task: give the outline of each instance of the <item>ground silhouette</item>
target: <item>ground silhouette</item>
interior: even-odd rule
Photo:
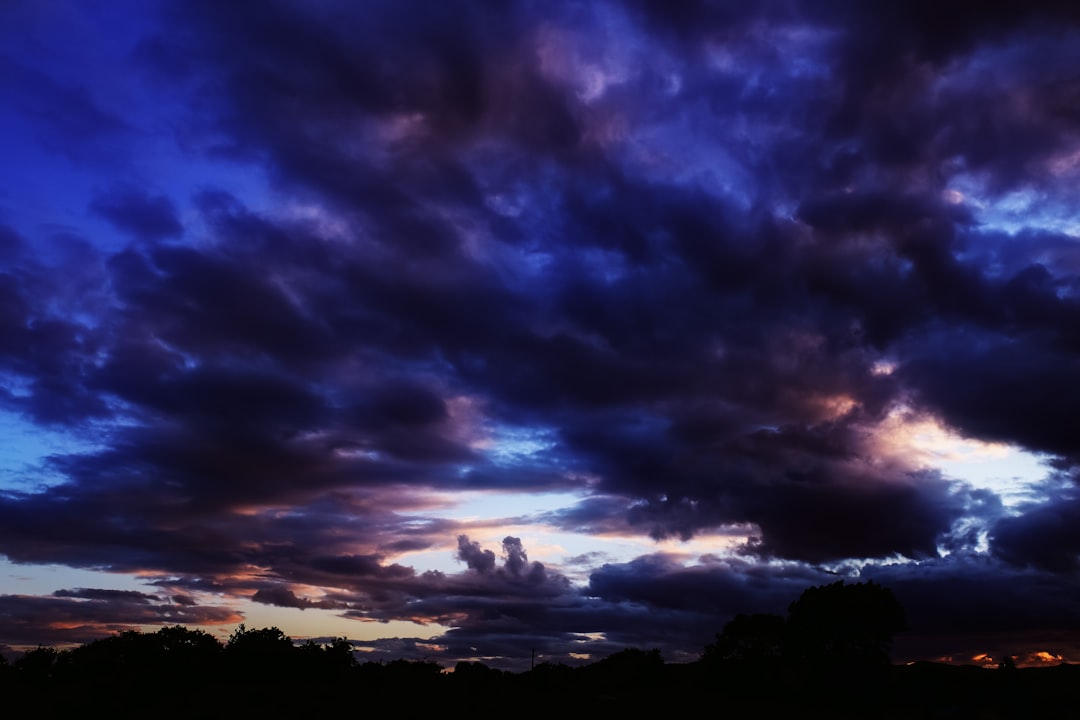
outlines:
[[[699,714],[702,707],[717,708],[734,717],[748,713],[809,717],[1025,717],[1050,712],[1074,698],[1079,666],[1027,669],[1005,664],[995,670],[924,663],[893,667],[888,656],[892,636],[904,627],[903,612],[890,591],[872,583],[840,583],[807,589],[789,608],[787,616],[750,613],[733,617],[694,663],[666,664],[657,649],[629,648],[580,667],[542,662],[524,674],[504,672],[475,661],[444,668],[430,661],[357,662],[351,645],[343,637],[327,643],[295,643],[277,627],[253,629],[240,625],[224,645],[207,633],[174,625],[153,633],[125,632],[65,651],[40,646],[9,664],[0,658],[0,690],[11,706],[31,707],[36,717],[69,717],[77,713],[129,717],[229,717],[264,714],[371,712],[377,707],[408,715],[459,709],[483,718],[528,708],[532,713],[573,712]]]

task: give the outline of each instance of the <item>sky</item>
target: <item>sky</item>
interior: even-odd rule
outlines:
[[[0,5],[0,586],[0,651],[82,643],[120,631],[182,624],[226,638],[237,626],[278,627],[295,639],[349,637],[366,659],[479,660],[497,668],[526,669],[530,659],[583,663],[627,647],[658,648],[669,662],[693,661],[735,613],[782,612],[810,585],[871,580],[891,588],[908,615],[893,660],[1080,662],[1080,205],[1080,11],[1073,2],[647,1],[414,1],[9,0]]]

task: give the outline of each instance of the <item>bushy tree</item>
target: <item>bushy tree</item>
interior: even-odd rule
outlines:
[[[622,691],[654,686],[663,681],[665,665],[659,649],[644,650],[637,648],[628,648],[617,652],[595,663],[579,668],[586,682],[597,688],[612,691]]]
[[[906,628],[904,613],[891,591],[872,582],[849,584],[839,581],[832,584],[808,588],[790,605],[787,618],[769,614],[738,615],[726,625],[713,644],[707,645],[701,659],[708,664],[721,664],[751,670],[774,670],[780,667],[804,671],[885,667],[889,665],[892,637]]]
[[[357,662],[354,654],[354,648],[351,642],[345,637],[337,637],[329,644],[324,647],[324,655],[329,666],[341,670],[348,670],[357,666]]]
[[[249,630],[242,623],[230,636],[225,647],[225,657],[232,670],[251,682],[277,682],[292,675],[301,653],[293,644],[291,639],[277,627],[263,628],[256,630]]]
[[[785,619],[779,615],[758,613],[749,615],[740,614],[726,624],[721,632],[716,635],[716,642],[707,646],[702,658],[705,662],[712,663],[732,662],[756,666],[772,665],[779,661],[783,652],[785,629]]]
[[[245,625],[241,624],[229,637],[226,647],[227,651],[238,654],[267,655],[287,655],[293,650],[294,646],[290,638],[277,627],[247,630]]]
[[[893,636],[907,627],[903,610],[891,591],[873,582],[850,584],[839,581],[833,584],[809,588],[790,606],[785,635],[785,655],[797,663],[808,665],[873,667],[889,664]]]
[[[44,683],[52,678],[57,667],[62,662],[65,652],[57,650],[51,647],[40,646],[27,652],[13,663],[13,669],[21,681],[28,684],[35,684]]]

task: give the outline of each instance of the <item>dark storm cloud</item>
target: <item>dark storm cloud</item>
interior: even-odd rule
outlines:
[[[347,4],[173,2],[145,9],[148,35],[117,27],[150,86],[97,87],[66,70],[0,57],[0,81],[11,91],[11,118],[36,124],[30,140],[78,165],[99,167],[92,151],[159,127],[117,98],[152,92],[184,164],[153,185],[129,180],[148,173],[125,152],[92,196],[70,201],[135,241],[124,249],[52,230],[45,245],[21,226],[0,229],[0,403],[30,422],[91,438],[90,450],[57,453],[39,463],[62,483],[0,495],[0,551],[14,560],[167,574],[176,590],[227,592],[280,607],[337,609],[356,617],[450,622],[450,652],[516,656],[531,642],[563,657],[587,634],[684,653],[731,613],[776,610],[832,567],[873,558],[931,568],[948,582],[978,570],[961,562],[936,566],[940,550],[971,553],[984,535],[1007,577],[1076,570],[1076,493],[1058,490],[1007,514],[999,499],[930,468],[887,436],[898,412],[925,413],[966,437],[1018,445],[1069,465],[1080,453],[1070,428],[1080,335],[1078,258],[1069,208],[1077,173],[1075,10],[1068,4],[916,3],[617,3],[571,4],[375,2],[359,13]],[[574,491],[580,504],[532,518],[578,532],[641,537],[750,536],[733,559],[682,567],[663,554],[598,568],[578,590],[553,566],[529,561],[521,538],[507,536],[499,554],[468,539],[468,524],[430,518],[429,491]],[[443,548],[456,536],[461,573],[417,572],[392,553]],[[269,179],[255,191],[240,176]]]
[[[674,558],[659,554],[641,557],[629,563],[604,565],[590,575],[589,594],[611,602],[626,602],[643,603],[658,610],[680,610],[701,613],[703,617],[722,617],[742,612],[740,608],[753,607],[763,612],[782,612],[791,600],[791,594],[809,585],[818,583],[827,577],[823,572],[803,567],[786,571],[762,567],[743,561],[721,562],[715,560],[688,568]]]
[[[871,464],[864,460],[874,450],[863,446],[853,427],[842,421],[817,425],[811,430],[792,426],[737,435],[725,443],[714,431],[707,446],[695,449],[692,459],[685,458],[688,446],[678,435],[643,426],[640,433],[609,424],[575,440],[592,453],[603,451],[602,475],[628,483],[624,488],[612,482],[608,489],[642,493],[642,499],[629,505],[612,498],[592,498],[557,514],[557,523],[569,528],[626,531],[634,527],[658,537],[677,535],[687,538],[704,528],[754,523],[762,534],[747,548],[749,552],[816,562],[853,557],[886,557],[896,552],[913,558],[937,555],[937,541],[968,508],[972,499],[934,472],[915,472],[901,465]],[[618,512],[625,513],[625,524],[612,518]]]
[[[53,597],[61,597],[97,600],[117,600],[143,603],[156,600],[155,596],[135,591],[78,588],[74,589],[57,590],[53,593]]]
[[[330,609],[340,607],[337,603],[330,601],[315,601],[307,598],[299,597],[292,591],[282,587],[259,589],[251,598],[254,602],[283,607],[289,607],[301,609],[312,608]]]
[[[102,399],[86,389],[81,381],[89,369],[90,358],[98,347],[96,334],[83,324],[65,317],[58,317],[50,311],[53,304],[64,306],[66,299],[57,282],[48,276],[49,269],[33,261],[26,260],[16,263],[0,276],[0,366],[11,381],[16,379],[27,389],[20,393],[5,392],[4,404],[43,424],[64,423],[102,416],[107,412]],[[80,282],[77,276],[70,279],[74,285]]]
[[[1052,338],[1034,328],[1027,336],[1014,337],[959,331],[935,338],[924,348],[920,348],[903,371],[926,405],[940,412],[946,419],[977,437],[997,441],[1016,442],[1037,451],[1073,457],[1080,450],[1075,434],[1068,431],[1076,398],[1074,392],[1078,358],[1071,349],[1057,347]],[[1071,332],[1063,326],[1057,332]]]
[[[168,197],[159,195],[149,195],[134,189],[120,188],[98,196],[91,202],[90,209],[110,222],[118,229],[140,240],[159,240],[179,236],[182,232],[183,228],[176,216],[176,210]]]
[[[517,580],[524,580],[533,585],[542,585],[548,580],[544,566],[537,562],[529,563],[527,555],[520,538],[508,536],[501,542],[505,561],[502,571],[510,578]],[[457,558],[478,574],[485,575],[496,572],[494,552],[480,547],[479,543],[470,541],[466,535],[459,535]]]
[[[1042,651],[1071,657],[1077,652],[1076,635],[1061,629],[1074,627],[1080,615],[1080,605],[1076,602],[1075,579],[1072,575],[1033,569],[1018,569],[982,555],[964,553],[916,566],[897,565],[863,569],[862,576],[890,587],[905,610],[909,630],[897,637],[894,660],[949,657],[959,662],[969,662],[979,653],[1021,655]]]
[[[15,645],[82,643],[93,641],[113,633],[134,629],[141,625],[216,624],[234,623],[242,618],[230,608],[162,602],[152,596],[137,592],[100,589],[59,590],[50,597],[15,595],[0,595],[0,617],[5,618],[4,636]]]
[[[457,557],[469,567],[479,573],[488,573],[493,571],[495,567],[495,555],[493,551],[482,549],[478,542],[470,542],[467,536],[462,535],[458,537],[458,546]]]
[[[668,659],[693,660],[728,620],[738,613],[767,612],[783,615],[806,587],[836,582],[837,573],[794,564],[771,565],[707,557],[688,567],[674,557],[654,554],[629,563],[605,565],[595,571],[581,596],[563,595],[557,601],[540,603],[503,596],[495,607],[477,597],[456,600],[459,607],[469,608],[468,617],[450,632],[425,642],[426,656],[445,660],[482,656],[501,657],[508,666],[523,669],[529,648],[535,648],[548,660],[575,662],[568,653],[592,652],[595,658],[628,646],[661,648]],[[1068,577],[1039,571],[1017,571],[981,555],[961,554],[924,563],[844,568],[841,576],[850,581],[872,580],[893,589],[908,618],[909,631],[897,637],[895,659],[950,657],[957,662],[969,662],[976,654],[1008,652],[1022,656],[1040,650],[1069,656],[1077,650],[1076,638],[1060,630],[1074,625],[1078,611]]]
[[[967,663],[977,654],[1006,652],[1021,655],[1042,650],[1068,656],[1076,651],[1077,637],[1060,629],[1073,626],[1080,609],[1071,590],[1074,581],[1066,575],[1029,569],[1020,571],[980,554],[962,553],[921,563],[843,569],[846,581],[872,580],[892,589],[905,612],[909,630],[897,636],[894,660],[947,657]],[[703,646],[735,613],[768,612],[783,615],[806,587],[836,582],[835,573],[795,566],[773,566],[727,561],[709,560],[690,568],[659,554],[622,565],[604,565],[590,577],[589,593],[611,603],[638,603],[648,615],[666,619],[665,627],[682,627],[686,635],[673,645],[686,647],[696,639]],[[681,624],[672,620],[678,614]]]
[[[119,298],[130,307],[130,320],[136,328],[141,325],[156,328],[165,342],[175,344],[178,349],[190,349],[200,356],[229,356],[263,352],[283,360],[308,357],[325,346],[324,330],[289,299],[286,284],[276,283],[269,272],[252,272],[265,265],[255,251],[238,248],[230,254],[170,246],[153,246],[147,255],[130,250],[113,257],[109,265]]]
[[[310,563],[311,568],[330,573],[363,577],[384,574],[400,576],[412,576],[413,570],[396,564],[388,567],[381,564],[382,557],[378,555],[343,555],[341,556],[330,556],[315,558]]]
[[[6,224],[0,224],[0,261],[6,265],[22,255],[25,248],[25,241],[16,230]]]
[[[499,665],[524,670],[533,649],[550,661],[566,660],[574,662],[569,653],[615,651],[623,638],[608,642],[589,634],[622,628],[628,638],[635,626],[640,630],[648,624],[647,613],[641,609],[624,609],[615,604],[585,598],[571,588],[560,574],[531,572],[524,577],[514,576],[510,559],[494,571],[481,574],[472,570],[456,575],[429,575],[401,590],[414,598],[408,602],[408,618],[420,622],[452,622],[453,629],[426,642],[429,658],[451,661],[459,658],[482,657],[496,660]],[[374,606],[371,600],[353,599],[355,608],[347,616],[389,619],[402,617],[401,611],[390,605]],[[658,627],[669,628],[671,624],[660,622]],[[396,604],[404,599],[394,598]],[[664,634],[658,630],[656,638]]]
[[[376,562],[363,562],[360,574],[349,560],[325,558],[314,563],[327,572],[341,575],[298,573],[307,582],[351,589],[334,591],[317,601],[299,597],[293,591],[279,586],[264,587],[253,596],[254,601],[298,608],[322,607],[340,609],[344,617],[384,621],[405,619],[424,624],[435,622],[454,625],[453,630],[430,641],[407,640],[403,642],[423,647],[428,658],[451,660],[478,655],[501,655],[511,658],[527,658],[530,648],[542,648],[567,657],[604,614],[604,604],[586,602],[560,573],[547,570],[540,562],[528,563],[526,551],[518,537],[504,539],[502,563],[495,562],[495,554],[462,536],[458,543],[481,558],[491,558],[492,564],[471,562],[462,572],[453,574],[431,571],[419,574],[397,565],[384,566]],[[397,642],[385,641],[374,642],[374,646],[399,648]]]
[[[1022,567],[1033,567],[1067,576],[1075,576],[1080,568],[1080,493],[1074,480],[1067,480],[1064,488],[1053,484],[1042,499],[1021,506],[1019,515],[1001,518],[990,529],[993,553],[1007,562]]]
[[[777,569],[746,562],[709,559],[697,567],[686,567],[673,558],[660,555],[645,557],[624,565],[606,565],[594,572],[586,589],[572,592],[561,577],[547,572],[542,580],[535,568],[526,575],[518,562],[524,550],[516,538],[506,538],[502,566],[471,568],[458,575],[418,578],[419,582],[398,586],[404,592],[415,596],[408,606],[416,618],[439,618],[444,613],[461,612],[452,630],[425,643],[428,657],[449,659],[475,657],[503,658],[499,663],[522,670],[532,649],[549,661],[577,662],[570,653],[592,653],[594,659],[629,646],[661,648],[670,660],[692,660],[729,617],[748,610],[782,612],[808,584],[833,579],[829,574],[803,567]],[[372,610],[356,597],[356,616],[372,617]],[[463,537],[461,544],[479,554],[483,548]]]
[[[115,159],[110,153],[123,153],[119,140],[130,133],[131,128],[121,117],[104,107],[93,95],[90,88],[54,78],[6,54],[0,56],[0,85],[13,100],[13,108],[32,122],[34,139],[50,152],[60,154],[75,162],[86,162],[112,165]]]

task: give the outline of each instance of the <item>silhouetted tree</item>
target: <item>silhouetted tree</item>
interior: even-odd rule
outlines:
[[[611,655],[597,662],[579,669],[584,675],[586,681],[595,687],[607,691],[623,692],[656,686],[663,681],[664,663],[658,648],[646,651],[636,648],[628,648]]]
[[[790,606],[785,637],[785,655],[795,662],[805,666],[877,667],[889,665],[892,637],[906,628],[904,613],[891,591],[873,582],[850,584],[839,581],[833,584],[809,588]]]
[[[230,636],[225,647],[225,656],[230,667],[236,672],[250,681],[272,682],[290,676],[299,657],[300,652],[285,633],[276,627],[248,630],[242,623]]]
[[[785,619],[777,614],[740,614],[726,624],[721,633],[717,634],[715,643],[706,646],[702,659],[707,663],[729,662],[752,666],[764,666],[776,664],[782,656],[785,630]]]
[[[97,682],[140,679],[144,674],[150,673],[161,660],[160,653],[154,650],[139,631],[126,631],[119,634],[93,641],[73,649],[68,654],[61,668],[62,673],[65,677]]]
[[[563,663],[554,663],[546,661],[537,664],[525,674],[527,683],[537,691],[564,690],[574,685],[575,677],[574,669]]]
[[[396,659],[382,666],[381,681],[389,686],[401,689],[406,688],[413,690],[436,687],[442,679],[442,667],[434,661],[422,660],[411,661],[403,659]]]
[[[175,656],[207,658],[215,656],[223,650],[222,644],[210,634],[201,630],[192,630],[179,625],[162,628],[152,635],[157,639],[156,644],[165,652]]]
[[[283,631],[276,627],[264,628],[257,630],[248,630],[242,623],[230,636],[226,645],[226,650],[234,654],[270,656],[276,655],[280,656],[290,654],[294,648],[292,641]]]
[[[453,675],[455,680],[468,679],[481,679],[499,673],[480,661],[459,661],[455,666]]]
[[[353,669],[358,665],[354,653],[354,646],[344,637],[334,638],[332,642],[324,647],[324,654],[330,667],[343,670]]]
[[[293,649],[292,658],[298,672],[298,678],[308,682],[316,682],[323,685],[343,680],[356,666],[352,645],[344,637],[334,639],[330,644],[321,645],[312,639]]]
[[[52,678],[63,653],[51,647],[40,646],[27,652],[13,663],[13,670],[21,682],[30,685],[44,684]]]

